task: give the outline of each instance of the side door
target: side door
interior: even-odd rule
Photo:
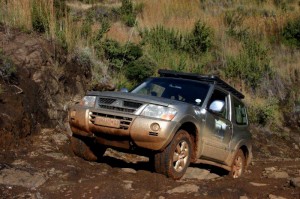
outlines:
[[[224,162],[229,154],[229,144],[232,137],[232,124],[230,120],[231,118],[231,108],[230,95],[220,90],[215,89],[207,105],[207,112],[205,121],[205,125],[203,133],[203,147],[202,156],[207,159],[217,160],[220,162]]]

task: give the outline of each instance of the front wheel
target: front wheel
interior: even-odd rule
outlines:
[[[179,130],[171,142],[165,149],[165,150],[154,155],[154,163],[155,171],[159,173],[161,173],[171,178],[176,179],[180,179],[185,173],[190,163],[192,151],[192,142],[190,137],[188,133],[184,130]]]
[[[239,149],[236,154],[232,163],[230,174],[231,177],[234,178],[238,178],[244,173],[246,164],[246,160],[243,152],[241,149]]]

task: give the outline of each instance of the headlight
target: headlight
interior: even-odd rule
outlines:
[[[175,109],[167,107],[160,106],[156,105],[151,105],[151,104],[147,106],[146,107],[142,112],[141,115],[155,118],[167,120],[172,120],[175,116],[177,112]]]
[[[80,101],[80,105],[89,107],[93,107],[95,106],[96,96],[86,96]]]

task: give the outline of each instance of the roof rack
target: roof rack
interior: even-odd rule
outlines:
[[[188,73],[172,71],[172,70],[159,69],[158,72],[158,74],[162,77],[171,77],[187,79],[195,80],[203,82],[212,83],[219,86],[224,89],[230,92],[237,97],[241,99],[245,98],[244,97],[244,95],[240,92],[221,79],[217,76],[213,75],[201,75],[193,73]]]

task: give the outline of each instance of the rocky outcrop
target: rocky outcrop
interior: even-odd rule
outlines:
[[[34,33],[24,33],[19,31],[6,28],[0,26],[0,45],[2,58],[9,59],[14,66],[15,70],[13,73],[14,78],[12,80],[8,79],[0,78],[0,82],[2,90],[0,94],[0,107],[1,111],[0,116],[0,140],[5,140],[5,142],[0,143],[0,147],[6,145],[19,139],[39,131],[41,127],[54,127],[58,126],[62,127],[66,119],[67,113],[66,111],[69,104],[79,101],[86,91],[91,78],[91,65],[80,63],[80,58],[76,55],[67,55],[65,51],[59,47],[52,41],[50,41],[39,35]]]

